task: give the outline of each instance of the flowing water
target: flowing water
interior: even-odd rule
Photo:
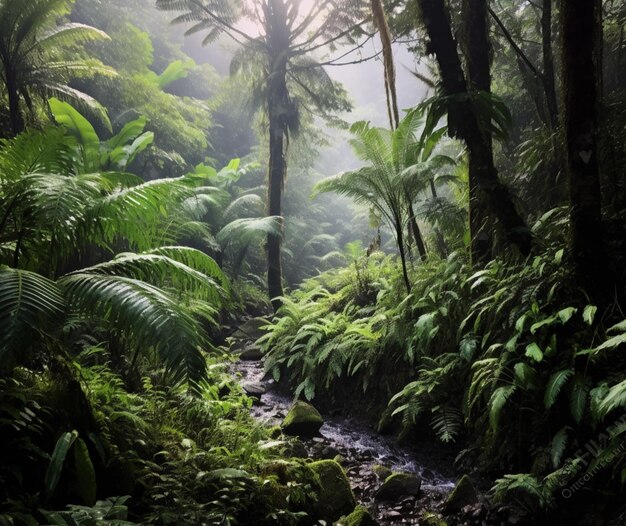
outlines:
[[[324,422],[319,436],[302,442],[308,456],[315,459],[326,458],[339,458],[350,480],[357,500],[369,508],[380,522],[386,524],[418,524],[418,519],[424,510],[436,509],[451,491],[456,477],[449,458],[441,453],[440,449],[426,446],[422,448],[399,446],[393,437],[382,436],[366,424],[357,420],[324,415]],[[270,426],[281,424],[292,403],[292,399],[277,389],[273,381],[266,379],[261,361],[239,361],[235,366],[235,371],[244,387],[261,388],[265,391],[252,409],[253,417]],[[375,473],[375,466],[384,466],[393,471],[407,472],[419,475],[422,479],[422,491],[419,497],[406,497],[394,503],[380,503],[373,498],[381,483],[380,476]]]

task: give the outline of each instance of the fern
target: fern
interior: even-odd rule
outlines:
[[[61,317],[65,309],[65,303],[61,291],[55,283],[37,274],[22,270],[0,267],[0,317],[3,321],[3,329],[0,338],[0,366],[4,371],[13,362],[18,352],[26,350],[37,332],[45,330],[47,326]]]

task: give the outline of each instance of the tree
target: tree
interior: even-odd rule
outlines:
[[[109,39],[106,33],[88,25],[73,23],[57,25],[57,21],[69,12],[74,0],[31,0],[27,2],[20,0],[0,0],[0,47],[1,81],[8,100],[12,132],[16,135],[24,130],[23,103],[32,111],[34,96],[46,99],[53,96],[88,107],[106,120],[105,112],[94,99],[67,84],[71,78],[99,74],[113,76],[114,70],[93,59],[68,58],[63,48],[95,40]]]
[[[246,2],[234,2],[230,0],[156,0],[160,9],[183,12],[174,22],[193,24],[186,34],[208,32],[204,42],[208,43],[224,32],[241,45],[240,49],[231,66],[234,71],[261,72],[260,83],[252,82],[255,99],[261,103],[267,117],[269,141],[268,186],[268,215],[281,217],[283,190],[287,172],[286,157],[290,136],[298,131],[302,110],[331,119],[333,112],[349,109],[342,91],[324,72],[323,66],[338,65],[356,49],[362,48],[364,44],[356,42],[354,38],[361,35],[368,18],[367,11],[354,0],[323,0],[307,5],[298,0],[250,0]],[[282,294],[281,237],[270,234],[267,239],[268,291],[275,308],[279,308]],[[329,50],[341,40],[355,45],[336,58],[316,59],[316,54]],[[260,35],[240,29],[242,20],[259,29]],[[368,57],[357,60],[365,61]]]
[[[492,104],[491,92],[479,89],[487,86],[485,65],[488,61],[489,48],[485,47],[486,37],[486,0],[467,2],[468,26],[468,38],[477,40],[466,44],[466,61],[472,65],[468,75],[464,72],[444,0],[417,0],[422,20],[429,38],[429,51],[435,55],[440,70],[442,91],[447,108],[449,134],[464,141],[468,148],[470,187],[470,228],[472,236],[472,252],[475,260],[488,259],[492,244],[491,222],[486,216],[486,210],[497,219],[509,243],[516,246],[526,256],[531,250],[531,235],[524,220],[516,209],[508,188],[500,182],[494,162],[491,140],[491,116],[480,116],[477,101],[486,101],[488,105]],[[485,224],[486,219],[489,223],[489,229]]]
[[[598,1],[578,0],[567,0],[561,4],[563,80],[570,202],[571,242],[574,261],[581,284],[590,292],[606,300],[608,276],[603,238],[602,205],[598,151],[598,85],[596,55],[599,33],[597,27],[602,7]]]
[[[417,132],[423,123],[421,111],[413,110],[403,119],[397,129],[392,131],[382,128],[376,128],[365,122],[355,123],[351,129],[354,137],[350,142],[357,156],[367,164],[362,168],[326,179],[317,184],[314,189],[314,195],[324,192],[335,192],[352,198],[357,202],[372,207],[388,224],[394,233],[400,257],[406,289],[410,294],[411,288],[407,266],[407,256],[405,230],[409,223],[415,220],[412,203],[420,193],[430,187],[430,177],[435,168],[434,163],[428,163],[432,147],[424,148],[424,142],[417,138]]]

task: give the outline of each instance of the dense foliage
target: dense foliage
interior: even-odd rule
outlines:
[[[323,411],[363,420],[406,445],[432,444],[455,457],[454,468],[484,482],[479,508],[448,513],[448,524],[481,523],[483,508],[504,511],[513,523],[623,525],[626,475],[626,321],[625,317],[626,207],[626,7],[611,0],[518,1],[460,0],[245,0],[0,0],[0,437],[0,524],[148,524],[277,525],[353,524],[323,504],[330,492],[322,475],[343,460],[332,449],[321,464],[302,459],[303,444],[251,418],[253,399],[237,372],[239,353],[261,350],[264,370],[289,397],[314,403]],[[387,107],[362,109],[333,73],[340,66],[366,68],[368,80],[379,81]],[[423,101],[400,109],[398,51],[415,57],[414,90],[423,89]],[[444,525],[442,504],[432,503],[421,520]],[[374,72],[380,57],[383,75]]]

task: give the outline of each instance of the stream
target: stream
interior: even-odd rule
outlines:
[[[367,507],[380,524],[417,525],[424,511],[436,511],[454,487],[457,475],[452,468],[450,460],[433,446],[421,448],[398,445],[393,437],[382,436],[365,423],[354,419],[324,415],[324,422],[319,436],[302,441],[308,457],[315,459],[334,458],[339,459],[347,473],[357,501]],[[292,404],[292,398],[278,390],[274,381],[265,377],[262,360],[239,360],[234,366],[234,373],[240,376],[240,384],[252,395],[260,400],[253,405],[251,412],[254,418],[269,426],[280,425]],[[382,483],[381,477],[374,472],[375,466],[384,466],[393,471],[407,472],[419,475],[423,479],[419,496],[404,497],[396,502],[379,502],[373,497]]]

